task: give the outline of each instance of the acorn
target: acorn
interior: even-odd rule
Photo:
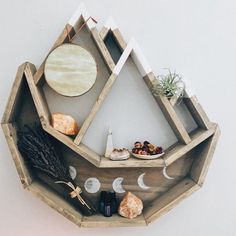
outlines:
[[[142,155],[142,152],[144,152],[140,149],[139,149],[137,154]]]
[[[151,144],[147,141],[144,141],[143,144],[147,146],[149,144]]]
[[[134,143],[135,148],[141,148],[142,147],[142,143],[138,141]]]
[[[161,154],[163,151],[162,147],[157,147],[156,149],[156,153],[159,154]]]
[[[147,155],[147,152],[146,151],[142,151],[141,155],[142,154],[143,155]]]
[[[142,150],[148,152],[149,150],[150,149],[146,146],[144,146],[143,145]]]

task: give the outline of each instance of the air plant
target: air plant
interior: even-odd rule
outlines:
[[[18,132],[18,140],[17,144],[20,152],[25,159],[32,167],[50,177],[54,180],[56,184],[61,184],[66,190],[70,198],[72,203],[85,215],[91,215],[96,212],[95,208],[84,197],[80,188],[74,182],[71,177],[69,173],[69,169],[57,153],[54,147],[51,143],[49,136],[44,132],[40,125],[35,125],[34,129],[29,127],[30,126],[25,125],[24,129]]]
[[[168,69],[169,73],[166,75],[161,75],[157,76],[157,79],[154,84],[153,89],[153,94],[156,96],[165,96],[169,99],[173,97],[182,98],[184,94],[185,85],[180,75],[174,72],[173,73],[169,70]]]

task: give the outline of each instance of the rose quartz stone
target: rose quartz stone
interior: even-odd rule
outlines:
[[[130,192],[128,192],[124,197],[119,206],[118,211],[119,214],[124,217],[127,218],[131,219],[136,217],[142,213],[143,208],[143,204],[141,199],[140,199],[136,196]]]

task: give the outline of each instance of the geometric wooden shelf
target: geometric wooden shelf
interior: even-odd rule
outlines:
[[[83,123],[77,137],[73,139],[58,132],[50,125],[50,118],[51,114],[43,88],[45,84],[44,69],[44,61],[37,71],[33,64],[26,62],[19,67],[16,76],[1,124],[23,187],[30,191],[55,210],[79,226],[84,227],[141,226],[148,224],[167,212],[183,200],[201,187],[205,179],[220,133],[219,126],[208,119],[196,96],[187,96],[183,101],[199,127],[189,134],[174,109],[175,101],[162,97],[154,97],[178,139],[177,143],[168,148],[162,158],[154,160],[139,160],[132,157],[125,161],[112,161],[98,154],[81,142],[84,135],[110,90],[126,60],[130,56],[138,68],[146,84],[151,92],[153,83],[156,79],[147,62],[144,58],[135,40],[126,43],[113,21],[109,20],[99,33],[94,23],[87,22],[84,34],[86,38],[82,35],[79,43],[86,47],[88,39],[93,45],[90,49],[98,62],[98,71],[102,71],[97,80],[104,79],[105,82],[101,92]],[[100,193],[90,194],[85,191],[83,185],[87,177],[92,174],[98,178],[102,184],[102,190],[111,190],[111,180],[121,175],[125,179],[123,187],[139,196],[143,200],[144,206],[143,214],[132,220],[127,219],[116,215],[109,218],[98,215],[86,217],[82,215],[70,204],[60,186],[56,186],[50,179],[33,171],[21,155],[17,147],[17,139],[16,132],[26,124],[31,124],[38,121],[50,136],[55,149],[60,153],[67,164],[75,167],[79,174],[75,181],[81,188],[86,196],[95,204]],[[51,50],[60,44],[68,42],[76,33],[78,29],[90,16],[82,3],[65,27],[53,46]],[[137,186],[136,179],[142,172],[146,173],[145,180],[151,188],[144,192]],[[107,44],[107,40],[113,41],[120,51],[120,55],[115,57]],[[168,172],[176,179],[168,180],[162,176],[161,171],[164,166],[168,166]],[[123,195],[117,194],[119,200]]]

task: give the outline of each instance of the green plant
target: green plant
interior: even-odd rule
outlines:
[[[156,96],[165,96],[168,98],[175,97],[179,97],[179,98],[183,97],[184,93],[185,85],[183,81],[181,76],[174,72],[173,74],[169,69],[168,71],[170,72],[166,75],[159,75],[156,80],[153,87],[153,94]]]

